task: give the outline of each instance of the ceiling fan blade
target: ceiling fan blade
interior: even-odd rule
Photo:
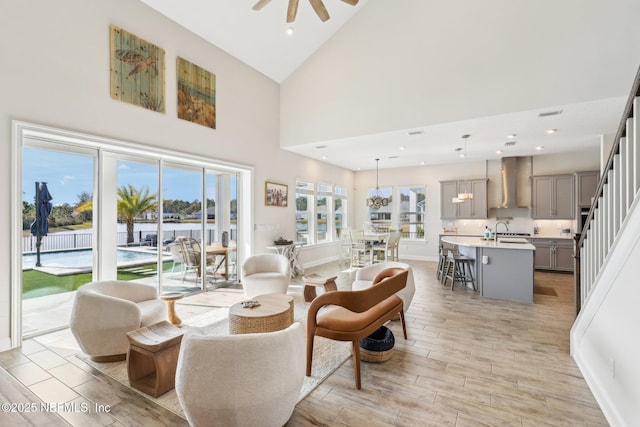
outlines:
[[[309,0],[310,3],[318,16],[323,22],[327,21],[330,17],[322,1],[323,0]]]
[[[344,2],[348,4],[353,6],[357,5],[357,4],[359,0],[341,0]]]
[[[256,11],[257,11],[261,10],[264,6],[270,2],[272,0],[260,0],[251,8]]]
[[[295,18],[297,13],[298,4],[299,0],[289,0],[288,8],[287,13],[287,23],[295,22]]]

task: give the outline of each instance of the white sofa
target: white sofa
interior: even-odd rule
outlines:
[[[176,373],[175,389],[189,424],[193,427],[217,425],[224,426],[284,426],[289,419],[297,402],[305,374],[305,332],[301,323],[296,322],[286,329],[277,332],[218,336],[205,335],[200,329],[193,329],[187,332],[182,340]]]
[[[259,254],[248,257],[245,261],[242,268],[242,284],[245,296],[249,299],[259,295],[277,293],[286,294],[290,281],[290,262],[285,256],[278,254]]]
[[[167,307],[165,302],[159,299],[156,288],[149,285],[134,282],[113,280],[91,282],[81,286],[76,292],[70,319],[70,328],[82,351],[96,361],[116,361],[125,359],[129,343],[126,333],[138,328],[151,325],[167,319]]]
[[[408,264],[400,262],[382,262],[363,267],[356,271],[355,279],[352,285],[352,290],[361,290],[370,287],[377,274],[387,268],[399,268],[406,269],[408,272],[406,287],[398,292],[397,294],[403,301],[405,314],[408,309],[415,293],[415,285],[412,267]]]

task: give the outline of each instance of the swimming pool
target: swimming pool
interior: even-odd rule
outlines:
[[[74,268],[91,268],[93,261],[92,249],[84,249],[81,250],[43,252],[40,257],[42,266],[62,266]],[[126,264],[145,263],[152,263],[157,261],[157,254],[153,252],[145,252],[137,250],[123,249],[117,248],[117,261],[118,265]],[[35,266],[37,256],[34,252],[27,254],[23,254],[22,261],[22,270],[31,269]]]

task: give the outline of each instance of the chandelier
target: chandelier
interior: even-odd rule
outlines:
[[[376,159],[376,195],[367,199],[367,203],[369,207],[373,208],[378,209],[383,206],[387,206],[389,203],[389,199],[387,198],[380,197],[379,187],[378,182],[379,169],[378,168],[379,160],[381,159],[377,158]]]
[[[464,191],[457,194],[457,197],[452,198],[452,203],[462,203],[468,200],[473,200],[473,193],[468,191],[468,182],[467,177],[465,177],[464,184]],[[462,136],[464,143],[464,155],[463,153],[464,161],[464,165],[465,175],[467,172],[467,140],[470,135],[466,134]]]

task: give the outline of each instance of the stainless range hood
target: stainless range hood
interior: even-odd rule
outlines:
[[[532,158],[530,157],[504,157],[501,161],[501,178],[502,198],[501,203],[496,207],[501,208],[525,208],[529,207],[530,202],[527,198],[527,194],[530,196],[529,178],[531,174],[531,164]]]

